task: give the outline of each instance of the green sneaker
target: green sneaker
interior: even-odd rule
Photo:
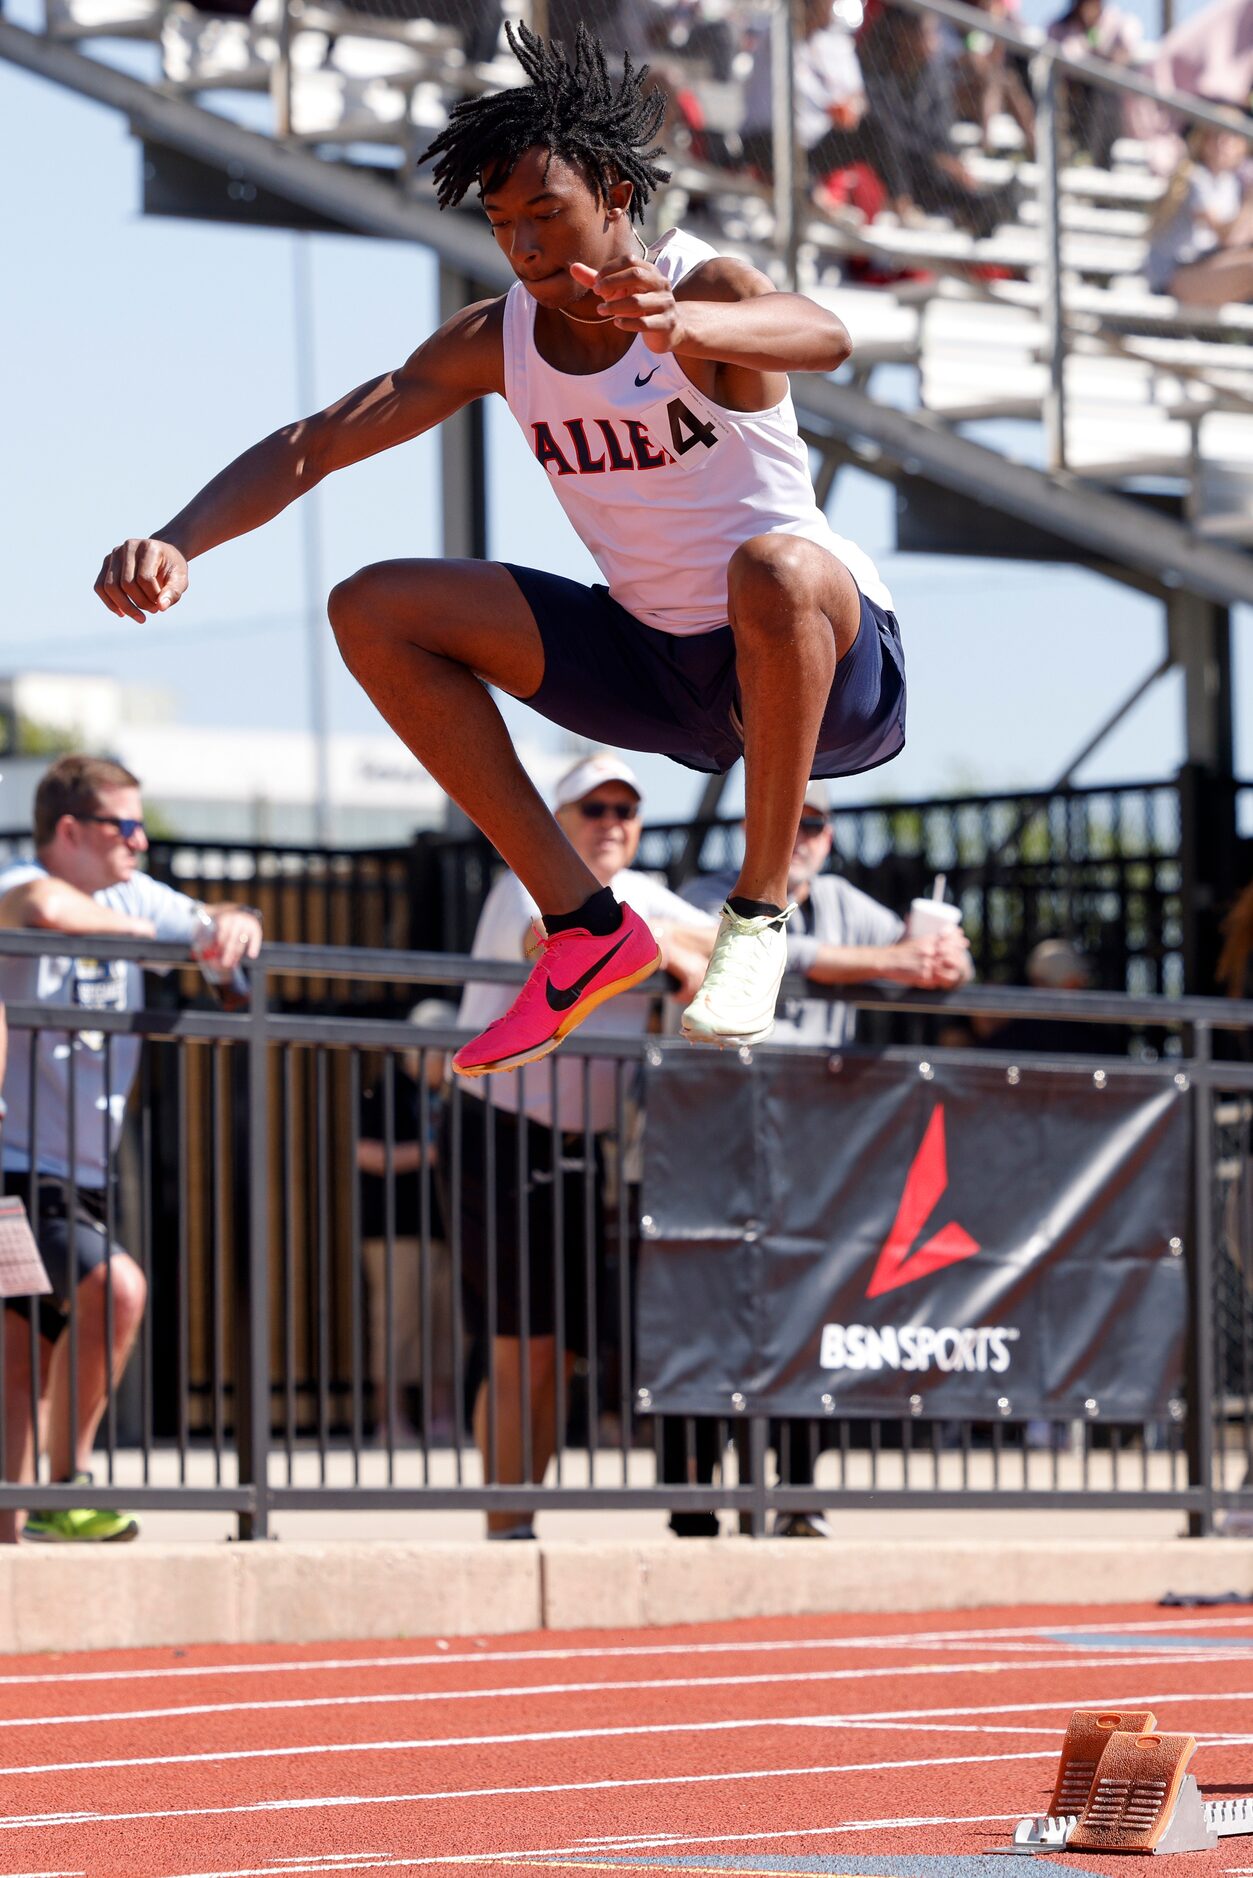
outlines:
[[[104,1509],[73,1509],[31,1510],[22,1531],[25,1540],[41,1543],[122,1543],[132,1541],[138,1536],[139,1526],[135,1518],[127,1513]],[[74,1476],[72,1484],[92,1485],[92,1476],[84,1473]]]

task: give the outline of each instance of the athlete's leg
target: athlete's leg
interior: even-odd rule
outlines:
[[[788,868],[821,726],[838,661],[855,643],[860,619],[860,597],[855,581],[840,561],[816,543],[778,534],[754,537],[735,550],[728,572],[729,618],[734,635],[744,734],[745,790],[745,853],[735,895],[780,906],[786,903]]]
[[[600,886],[572,848],[521,765],[488,684],[523,699],[535,694],[544,676],[544,650],[535,618],[512,577],[499,565],[468,561],[405,560],[370,565],[335,587],[327,609],[345,663],[398,735],[438,783],[495,846],[544,911],[556,914],[574,911]]]

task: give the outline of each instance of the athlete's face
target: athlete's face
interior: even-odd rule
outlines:
[[[575,803],[566,805],[557,811],[557,820],[580,856],[603,886],[607,885],[617,873],[634,862],[640,840],[639,797],[629,785],[618,780],[599,785]]]
[[[582,170],[538,146],[524,152],[509,177],[490,177],[483,188],[481,199],[496,240],[520,280],[541,306],[563,309],[591,296],[570,277],[569,265],[576,260],[598,269],[633,247],[629,209],[631,184],[614,184],[607,203],[600,198]]]

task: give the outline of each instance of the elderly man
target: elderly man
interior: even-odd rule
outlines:
[[[33,1327],[28,1299],[9,1300],[5,1316],[5,1480],[35,1480],[37,1443],[46,1435],[54,1483],[89,1483],[94,1438],[108,1400],[126,1365],[146,1304],[146,1279],[139,1265],[107,1236],[107,1194],[129,1094],[139,1060],[139,1038],[117,1034],[107,1055],[104,1032],[57,1030],[54,1012],[127,1011],[143,1006],[142,972],[133,962],[99,960],[78,942],[74,956],[0,957],[0,995],[7,1003],[39,1003],[50,1008],[48,1029],[13,1032],[4,1084],[8,1113],[3,1146],[4,1190],[24,1199],[54,1294],[39,1301]],[[35,862],[14,864],[0,874],[0,929],[35,929],[73,936],[124,935],[185,943],[209,934],[215,975],[228,977],[242,959],[259,951],[262,927],[251,909],[216,905],[210,919],[201,905],[138,871],[147,843],[137,778],[116,762],[74,754],[56,762],[37,785],[34,809]],[[84,1508],[31,1512],[23,1537],[49,1542],[117,1542],[135,1538],[139,1527],[127,1514]],[[22,1515],[2,1512],[0,1538],[13,1543],[22,1533]],[[77,1386],[70,1391],[71,1297],[77,1329]],[[32,1394],[39,1403],[39,1428],[32,1421]]]
[[[968,941],[958,927],[936,935],[910,937],[901,918],[837,874],[823,871],[833,849],[830,801],[825,783],[809,782],[789,868],[788,894],[797,909],[787,931],[788,969],[824,986],[883,980],[928,989],[953,988],[973,976]],[[780,1003],[771,1042],[844,1046],[854,1035],[856,1011],[842,1001],[788,996]],[[813,1478],[815,1424],[794,1419],[777,1426],[773,1435],[781,1476],[790,1485],[807,1485]],[[831,1529],[819,1511],[780,1515],[775,1533],[789,1537],[828,1537]],[[732,874],[700,876],[685,888],[685,896],[702,907],[716,906],[733,882]],[[674,1515],[670,1524],[681,1535],[695,1536],[712,1530],[709,1515]],[[698,1432],[697,1455],[700,1471],[710,1472],[709,1430]]]
[[[581,1060],[566,1056],[556,1064],[555,1113],[551,1069],[532,1070],[524,1076],[490,1078],[491,1122],[477,1082],[467,1086],[462,1103],[461,1181],[451,1203],[460,1205],[464,1283],[473,1309],[485,1319],[492,1238],[498,1275],[492,1365],[496,1388],[496,1429],[492,1431],[489,1389],[480,1390],[474,1429],[486,1466],[494,1448],[496,1482],[523,1481],[522,1412],[530,1413],[531,1477],[540,1482],[557,1441],[556,1282],[554,1274],[555,1165],[563,1169],[561,1279],[566,1368],[588,1353],[587,1268],[600,1244],[604,1144],[617,1125],[617,1072],[611,1060],[591,1061],[586,1078]],[[640,841],[641,786],[627,763],[603,752],[578,761],[559,781],[554,800],[557,821],[585,866],[646,922],[683,999],[699,986],[717,935],[717,922],[632,866]],[[532,957],[542,938],[537,904],[515,875],[506,872],[495,882],[484,904],[473,943],[473,957],[519,961]],[[612,1009],[592,1015],[583,1033],[638,1034],[646,1027],[651,1000],[639,993],[615,998]],[[459,1022],[483,1030],[510,1007],[513,987],[471,982],[462,998]],[[589,1131],[595,1144],[595,1248],[585,1244],[584,1141]],[[500,1538],[533,1538],[530,1516],[503,1509],[488,1514],[488,1536]],[[454,1165],[447,1130],[440,1160],[446,1171]],[[524,1337],[530,1400],[522,1401]],[[528,1255],[523,1261],[519,1221],[525,1220]],[[489,1160],[489,1125],[495,1149]]]

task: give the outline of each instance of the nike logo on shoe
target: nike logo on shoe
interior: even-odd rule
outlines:
[[[648,384],[651,379],[661,367],[658,366],[653,368],[646,376],[642,377],[636,373],[634,382],[637,387],[642,387]]]
[[[545,996],[550,1009],[556,1012],[568,1010],[574,1005],[593,979],[624,945],[630,935],[625,931],[613,947],[590,967],[569,987],[559,989],[548,980],[545,985]]]

